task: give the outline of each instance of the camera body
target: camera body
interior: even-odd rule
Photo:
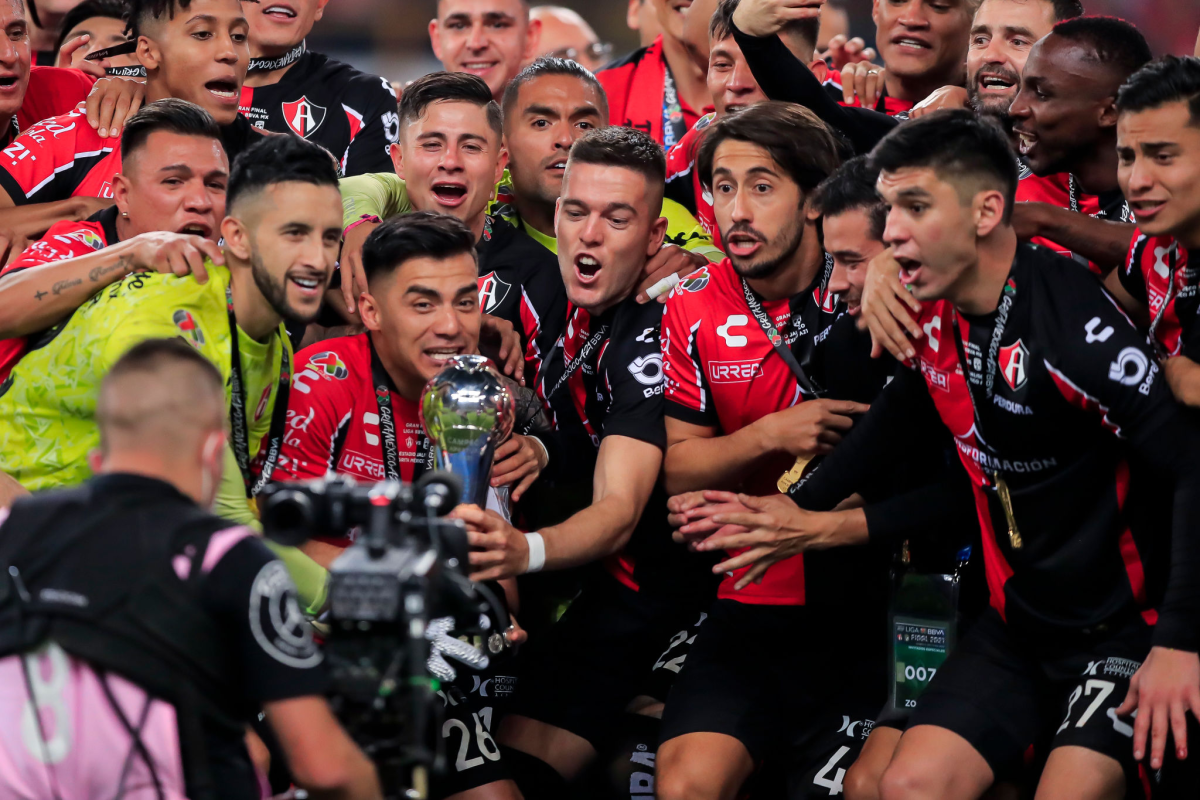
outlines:
[[[425,634],[431,620],[452,617],[457,634],[482,635],[506,629],[509,615],[492,592],[466,577],[468,545],[463,523],[443,518],[457,504],[462,484],[448,472],[429,472],[413,485],[392,481],[363,485],[346,476],[332,476],[308,482],[270,485],[259,495],[264,533],[275,542],[295,546],[317,535],[340,536],[357,527],[360,535],[330,567],[327,613],[320,618],[329,630],[324,650],[331,680],[331,706],[350,735],[376,763],[387,797],[423,797],[428,767],[440,768],[440,700],[435,696],[440,684],[427,670],[431,646]]]

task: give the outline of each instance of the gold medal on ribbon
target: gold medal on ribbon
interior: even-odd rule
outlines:
[[[791,487],[801,478],[812,457],[810,456],[799,456],[792,467],[779,478],[777,482],[777,487],[780,492],[786,494]]]
[[[993,472],[993,477],[998,496],[1004,510],[1008,527],[1008,532],[1011,548],[1016,551],[1023,547],[1023,541],[1017,526],[1009,489],[1006,483],[998,472]]]

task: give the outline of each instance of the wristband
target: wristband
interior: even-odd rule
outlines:
[[[657,282],[646,291],[647,295],[650,300],[656,299],[662,295],[668,293],[680,282],[680,278],[678,274],[673,273]]]
[[[357,226],[364,223],[380,223],[381,219],[377,216],[368,214],[365,214],[344,228],[343,235],[344,236]]]
[[[541,534],[537,532],[533,532],[525,534],[529,550],[528,565],[525,571],[526,574],[540,571],[545,563],[545,545],[544,540]]]

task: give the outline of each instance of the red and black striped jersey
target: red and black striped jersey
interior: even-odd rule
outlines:
[[[557,257],[522,230],[497,217],[488,215],[483,234],[476,247],[479,261],[479,302],[482,313],[510,321],[520,335],[525,357],[527,382],[531,385],[543,358],[560,336],[566,312],[567,300]]]
[[[1117,272],[1122,286],[1134,298],[1147,306],[1151,321],[1150,334],[1165,355],[1185,355],[1195,360],[1200,358],[1200,326],[1196,322],[1200,307],[1200,267],[1193,264],[1189,250],[1171,236],[1149,236],[1138,229],[1133,236],[1125,266]]]
[[[596,75],[606,94],[611,125],[623,125],[641,130],[668,149],[678,143],[696,123],[704,109],[693,110],[678,93],[663,50],[661,34],[654,42],[602,68]]]
[[[1101,219],[1117,222],[1132,222],[1132,215],[1129,207],[1119,189],[1096,196],[1082,191],[1074,177],[1066,173],[1062,173],[1041,177],[1034,174],[1023,162],[1019,162],[1019,179],[1015,198],[1016,202],[1041,202]],[[1094,273],[1101,274],[1101,268],[1066,248],[1042,237],[1034,237],[1031,241],[1087,265]]]
[[[949,430],[974,489],[990,602],[1014,629],[1050,636],[1137,614],[1156,627],[1155,644],[1194,651],[1200,643],[1200,536],[1200,467],[1195,458],[1200,436],[1194,422],[1176,403],[1145,338],[1091,274],[1045,248],[1020,244],[994,313],[964,316],[945,300],[927,303],[918,320],[927,335],[914,343],[916,358],[886,389],[858,428],[790,495],[804,508],[830,507],[844,497],[846,476],[868,468],[884,442],[899,439],[902,449],[927,446],[932,430],[912,421],[927,418],[930,399],[940,421]]]

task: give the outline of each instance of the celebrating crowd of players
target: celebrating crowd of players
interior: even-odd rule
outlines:
[[[1069,0],[874,0],[875,49],[834,29],[845,12],[824,0],[629,0],[645,46],[619,60],[575,11],[518,0],[440,0],[428,34],[442,70],[400,88],[305,48],[328,0],[88,0],[73,4],[0,0],[0,246],[0,720],[0,798],[269,797],[302,788],[315,797],[379,798],[375,769],[333,720],[313,624],[325,612],[327,568],[354,539],[340,530],[291,548],[260,540],[255,497],[266,485],[338,475],[413,482],[435,465],[419,408],[423,387],[456,355],[488,356],[517,401],[514,433],[497,447],[487,503],[453,510],[469,532],[471,577],[499,587],[513,615],[508,652],[482,672],[464,667],[439,690],[446,769],[433,777],[431,796],[484,800],[583,798],[1091,798],[1199,796],[1200,772],[1188,751],[1200,728],[1200,362],[1200,271],[1188,261],[1200,247],[1200,56],[1154,55],[1136,27]],[[950,618],[903,626],[899,587],[920,574],[954,585]],[[900,653],[937,653],[913,693]]]

